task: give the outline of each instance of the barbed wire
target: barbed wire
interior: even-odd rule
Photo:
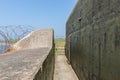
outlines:
[[[12,25],[7,25],[9,26],[0,26],[0,48],[2,48],[3,51],[5,47],[6,48],[5,46],[9,47],[11,45],[17,41],[25,36],[33,30],[32,26],[26,25],[28,26],[24,25],[20,25],[16,26]],[[4,47],[1,47],[2,45]]]

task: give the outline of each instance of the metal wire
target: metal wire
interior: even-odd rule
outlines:
[[[14,26],[14,25],[8,25],[8,26],[0,26],[0,48],[4,48],[4,49],[2,49],[2,50],[5,50],[6,48],[5,46],[7,46],[8,47],[15,43],[14,43],[25,36],[32,31],[32,27],[28,25],[26,26],[26,25],[18,25],[18,26]],[[1,47],[1,46],[4,46],[4,47]],[[0,49],[1,50],[1,49]],[[1,51],[0,52],[1,52]]]

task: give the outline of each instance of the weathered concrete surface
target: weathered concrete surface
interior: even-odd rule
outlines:
[[[0,55],[0,79],[3,80],[30,80],[28,79],[32,80],[37,72],[39,68],[40,69],[42,66],[42,62],[43,64],[45,57],[46,59],[47,54],[45,54],[50,52],[50,49],[46,48],[41,48],[39,49],[35,49],[31,50],[33,49],[29,50],[17,51],[13,53],[10,53],[6,55]]]
[[[25,37],[16,43],[9,49],[4,52],[6,53],[12,51],[18,50],[29,49],[41,48],[46,47],[52,47],[53,43],[52,41],[53,39],[53,30],[51,29],[42,29],[40,30],[34,31],[29,34]]]
[[[67,22],[66,26],[67,30],[66,37],[67,44],[66,45],[66,55],[70,61],[72,65],[80,80],[119,80],[120,78],[120,0],[78,0],[78,2],[70,16]]]
[[[55,67],[54,76],[54,80],[78,80],[78,79],[70,64],[67,63],[67,58],[65,57],[64,48],[59,47],[59,49],[58,47],[56,52],[55,59]]]
[[[54,66],[54,44],[53,35],[54,37],[53,30],[51,29],[41,29],[43,30],[38,30],[33,32],[26,37],[16,43],[13,47],[15,46],[16,47],[15,50],[11,51],[7,54],[1,54],[0,57],[0,80],[53,80]]]

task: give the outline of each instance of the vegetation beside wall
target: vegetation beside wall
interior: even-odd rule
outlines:
[[[63,38],[57,38],[56,37],[55,42],[56,47],[64,47],[65,45],[65,39]]]

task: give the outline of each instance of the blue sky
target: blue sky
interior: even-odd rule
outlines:
[[[65,28],[66,22],[69,16],[77,1],[78,0],[0,0],[0,26],[13,25],[30,25],[34,28],[32,29],[37,29],[50,27],[54,28],[55,32],[55,37],[62,37],[64,36],[65,38]]]

